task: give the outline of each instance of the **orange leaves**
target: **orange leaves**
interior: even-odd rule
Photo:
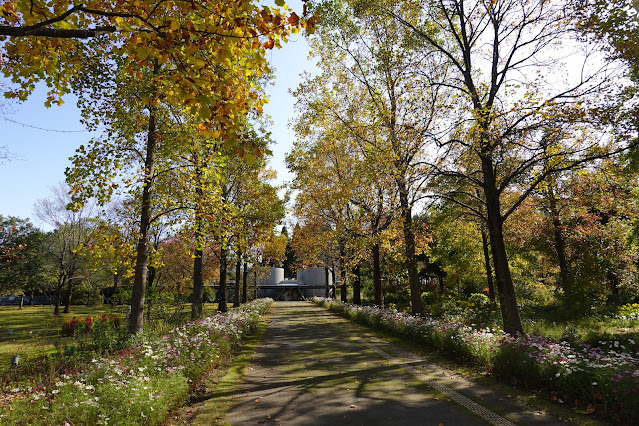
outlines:
[[[292,12],[289,17],[288,20],[289,23],[293,26],[298,26],[300,22],[300,19],[298,15],[294,12]]]
[[[265,49],[269,49],[269,50],[273,48],[275,44],[275,40],[271,38],[268,38],[270,39],[266,42],[265,42],[262,44]]]
[[[264,24],[268,24],[268,23],[272,22],[272,14],[271,10],[267,7],[266,6],[260,11],[260,15]]]

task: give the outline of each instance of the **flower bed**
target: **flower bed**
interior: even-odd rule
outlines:
[[[639,422],[639,358],[630,353],[622,352],[619,345],[604,349],[586,344],[572,346],[566,342],[554,342],[541,336],[533,336],[514,338],[495,329],[478,330],[459,322],[443,321],[428,317],[417,317],[377,307],[350,305],[324,298],[313,298],[314,302],[363,324],[395,334],[426,345],[438,351],[472,361],[501,377],[528,386],[537,388],[542,387],[560,394],[559,401],[569,400],[579,402],[586,414],[598,410],[607,413],[620,421]]]
[[[59,376],[54,386],[48,389],[40,386],[28,390],[16,388],[9,391],[17,396],[11,402],[0,409],[0,423],[44,425],[57,424],[159,424],[164,420],[168,412],[184,403],[190,389],[209,371],[230,355],[232,350],[240,345],[243,337],[255,329],[260,316],[273,300],[261,299],[241,306],[226,313],[189,323],[174,329],[161,338],[151,339],[92,361],[89,367],[78,371],[68,371]]]
[[[117,329],[120,325],[120,319],[118,316],[111,314],[112,315],[103,314],[105,315],[81,318],[74,317],[69,320],[65,320],[62,325],[62,333],[64,336],[73,337],[79,334],[91,334],[97,329],[102,328]]]

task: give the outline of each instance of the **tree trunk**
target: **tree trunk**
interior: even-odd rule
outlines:
[[[490,248],[489,246],[487,232],[483,224],[481,228],[482,243],[484,255],[485,271],[486,271],[488,290],[488,296],[491,301],[495,302],[495,295],[491,262],[490,255]]]
[[[238,257],[236,262],[235,279],[235,286],[234,303],[234,307],[238,307],[240,305],[241,297],[240,293],[241,289],[240,285],[241,273],[241,267],[242,261],[241,259],[242,255],[238,253]]]
[[[380,252],[380,248],[379,243],[375,243],[372,248],[373,279],[374,293],[374,304],[382,308],[384,304],[383,299],[383,295],[381,277]]]
[[[201,247],[197,247],[194,252],[193,275],[193,287],[191,313],[191,320],[196,320],[202,318],[203,296],[203,251]]]
[[[408,200],[408,191],[403,180],[399,185],[401,213],[403,218],[403,229],[405,248],[405,254],[409,279],[409,284],[411,296],[411,311],[413,315],[418,315],[423,316],[424,312],[423,303],[421,297],[421,287],[417,271],[417,262],[415,252],[415,238],[413,229],[412,214],[412,209]]]
[[[24,303],[24,294],[21,294],[20,297],[19,310],[22,310]]]
[[[620,298],[619,285],[619,279],[617,275],[612,271],[608,271],[606,275],[606,279],[607,279],[609,283],[612,296],[609,300],[616,304],[622,304],[622,299]]]
[[[257,277],[257,268],[255,264],[254,265],[254,299],[256,299],[258,298],[258,294]]]
[[[345,268],[346,254],[345,246],[344,241],[340,239],[338,243],[339,249],[339,271],[340,275],[339,277],[341,284],[341,303],[348,303],[347,292],[346,267]],[[335,268],[333,265],[333,282],[336,283],[335,276]]]
[[[355,267],[353,271],[354,275],[353,286],[353,304],[357,305],[361,305],[361,275],[360,264],[358,263]]]
[[[225,312],[228,310],[227,303],[227,293],[226,289],[227,281],[227,250],[223,242],[220,252],[220,285],[219,283],[218,310],[220,312]]]
[[[146,147],[144,176],[142,192],[140,219],[140,229],[137,243],[134,281],[132,290],[131,307],[128,323],[128,331],[132,334],[143,332],[145,294],[147,283],[147,271],[149,260],[149,233],[151,222],[151,216],[152,188],[154,169],[154,159],[156,144],[156,111],[155,107],[149,107],[149,118]],[[156,64],[156,73],[159,69]]]
[[[245,260],[243,268],[242,285],[242,303],[247,303],[248,301],[248,266],[246,261]]]
[[[552,182],[550,182],[547,192],[547,197],[549,202],[550,212],[552,222],[555,245],[555,249],[557,254],[557,258],[560,271],[561,287],[567,295],[572,289],[570,275],[570,269],[567,261],[565,244],[565,240],[563,234],[563,228],[555,196]]]
[[[73,287],[72,283],[72,279],[67,279],[67,284],[66,295],[65,306],[63,312],[64,313],[70,313],[70,307],[72,296],[72,287]]]
[[[55,300],[54,315],[57,316],[60,314],[60,305],[62,297],[62,291],[66,282],[67,277],[65,272],[59,272],[58,280],[56,288],[55,296]]]
[[[155,284],[157,289],[158,286],[159,288],[159,278],[157,284],[155,280],[155,279],[157,275],[157,269],[153,266],[149,265],[147,268],[147,289],[151,289],[154,285]]]
[[[194,257],[193,270],[193,287],[191,313],[191,320],[196,320],[202,318],[203,292],[203,225],[204,227],[200,206],[201,197],[203,196],[202,180],[203,170],[198,166],[195,167],[195,187],[197,204],[194,212],[196,224]],[[197,160],[194,155],[194,160]]]
[[[499,293],[504,332],[514,336],[525,334],[523,328],[519,314],[513,282],[510,272],[503,234],[503,219],[501,213],[501,209],[492,160],[488,155],[481,155],[487,213],[489,235],[494,264],[497,287]]]
[[[33,303],[34,293],[32,290],[30,293],[29,306],[33,306]]]
[[[325,297],[328,298],[329,298],[330,287],[329,284],[329,268],[325,266],[325,285],[326,283],[325,292]]]

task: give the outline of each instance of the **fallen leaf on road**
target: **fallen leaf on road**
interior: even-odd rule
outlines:
[[[261,419],[263,420],[260,420],[259,419],[258,424],[262,424],[265,423],[265,420]]]
[[[348,407],[351,408],[357,408],[357,405],[353,404],[352,404]]]
[[[279,419],[275,419],[276,422],[280,422],[282,420],[278,418]]]
[[[262,402],[258,399],[254,400],[255,403],[259,403]]]
[[[438,401],[441,399],[437,397],[433,397],[432,399]]]
[[[269,419],[271,419],[271,416],[267,414],[266,418]]]

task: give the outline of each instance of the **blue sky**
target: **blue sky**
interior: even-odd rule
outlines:
[[[72,97],[65,98],[64,106],[44,108],[45,88],[40,88],[25,102],[12,107],[13,112],[6,115],[7,120],[0,115],[0,146],[5,146],[18,158],[0,165],[0,215],[7,216],[29,217],[39,226],[33,215],[33,206],[36,200],[50,196],[50,187],[64,181],[64,169],[70,165],[69,159],[80,145],[87,142],[92,135],[82,129],[79,112]],[[300,80],[299,74],[306,70],[312,71],[313,66],[308,60],[308,46],[303,36],[295,34],[282,49],[269,52],[267,56],[276,69],[275,85],[266,88],[270,100],[264,109],[273,119],[272,137],[275,142],[271,164],[278,173],[278,184],[291,178],[285,167],[284,156],[291,148],[295,134],[286,126],[294,111],[294,98],[287,92],[299,84]],[[290,1],[291,7],[301,15],[301,2]]]

